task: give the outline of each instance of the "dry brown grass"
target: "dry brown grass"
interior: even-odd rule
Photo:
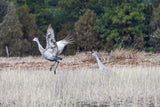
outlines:
[[[119,66],[117,65],[110,68],[115,72],[108,73],[106,72],[100,74],[98,68],[85,68],[85,67],[72,70],[68,69],[58,68],[56,76],[54,73],[47,70],[30,70],[16,69],[18,70],[7,69],[0,73],[0,100],[1,106],[8,106],[31,107],[48,106],[52,107],[65,106],[63,107],[81,106],[85,104],[89,105],[99,105],[122,106],[139,106],[143,107],[148,106],[146,107],[160,106],[160,88],[159,84],[160,80],[160,66],[134,66],[136,67],[130,66]]]
[[[154,54],[150,52],[151,53],[142,52],[144,51],[140,52],[135,50],[131,50],[127,51],[122,49],[123,50],[116,50],[112,52],[111,51],[110,57],[111,55],[111,59],[116,60],[121,62],[123,62],[118,64],[139,64],[137,65],[142,64],[148,64],[151,65],[149,64],[158,65],[160,64],[160,54]]]
[[[102,63],[107,66],[112,66],[117,64],[120,65],[128,65],[126,64],[133,65],[160,65],[160,54],[156,54],[150,53],[140,52],[133,50],[128,51],[124,50],[115,50],[110,53],[104,52],[99,52],[97,53]],[[30,69],[40,69],[49,68],[52,63],[52,62],[47,61],[41,57],[34,57],[30,56],[28,57],[15,57],[7,58],[1,57],[0,60],[0,70],[8,68],[17,69],[17,68]],[[94,56],[93,55],[92,57],[90,52],[85,52],[81,53],[77,53],[76,55],[72,56],[61,56],[63,59],[60,64],[61,67],[66,68],[72,66],[74,70],[75,69],[81,67],[81,66],[90,67],[96,66],[97,64],[96,60]]]
[[[52,63],[47,61],[40,57],[8,58],[0,58],[0,64],[1,68],[0,73],[0,106],[4,107],[8,106],[13,107],[13,106],[20,107],[77,107],[102,106],[111,105],[109,106],[134,107],[156,107],[160,106],[160,72],[159,59],[160,55],[156,54],[132,51],[127,52],[123,50],[117,50],[111,53],[99,52],[98,54],[103,64],[110,67],[113,72],[105,72],[100,74],[95,58],[91,56],[89,52],[83,53],[78,53],[74,56],[62,56],[63,60],[57,70],[57,74],[54,76],[54,72],[50,72],[49,68]],[[136,63],[129,63],[132,59],[137,59]]]

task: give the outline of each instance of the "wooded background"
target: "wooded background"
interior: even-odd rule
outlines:
[[[136,49],[140,51],[144,50],[148,52],[160,52],[160,0],[1,0],[0,3],[0,56],[7,56],[6,51],[7,47],[10,56],[18,56],[39,55],[40,53],[36,43],[32,41],[32,37],[34,36],[38,37],[42,45],[45,47],[46,43],[44,35],[45,36],[48,25],[51,24],[54,29],[56,36],[57,41],[62,39],[66,36],[68,31],[71,31],[73,36],[75,40],[75,43],[67,46],[63,54],[68,55],[75,54],[75,52],[87,51],[96,50],[101,50],[110,51],[118,48],[131,49]]]

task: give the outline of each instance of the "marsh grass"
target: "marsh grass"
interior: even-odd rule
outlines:
[[[144,66],[140,65],[138,66],[128,65],[126,66],[116,65],[111,67],[113,72],[109,72],[99,73],[98,68],[83,67],[71,70],[71,69],[64,68],[58,67],[56,76],[53,72],[48,71],[48,69],[41,69],[27,70],[19,68],[20,69],[11,69],[7,68],[0,72],[0,106],[4,107],[8,106],[12,107],[16,106],[17,107],[78,107],[106,106],[116,106],[125,107],[123,106],[131,107],[135,106],[142,107],[149,107],[160,106],[160,66]]]

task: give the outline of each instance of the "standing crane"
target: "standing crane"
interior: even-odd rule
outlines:
[[[54,70],[54,74],[56,74],[56,70],[58,66],[59,62],[59,60],[62,60],[62,58],[58,56],[62,53],[62,52],[65,46],[69,44],[72,44],[73,43],[73,39],[71,35],[67,35],[64,39],[57,42],[56,42],[55,38],[55,34],[53,29],[51,25],[52,24],[50,24],[47,30],[46,37],[46,48],[44,49],[40,43],[38,38],[37,37],[33,37],[33,41],[35,41],[38,45],[39,50],[41,54],[46,60],[53,61],[54,63],[55,64],[51,65],[50,70],[51,71],[54,65],[57,63],[57,64]]]
[[[101,73],[106,70],[109,71],[110,71],[108,68],[103,65],[98,57],[97,53],[96,52],[92,52],[92,55],[95,56],[99,67],[99,69]]]

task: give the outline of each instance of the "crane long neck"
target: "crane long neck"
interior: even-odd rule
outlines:
[[[102,64],[97,55],[95,55],[96,59],[98,63],[99,67],[102,67]]]
[[[40,43],[38,39],[36,42],[37,42],[40,53],[43,54],[44,50],[44,49]]]

